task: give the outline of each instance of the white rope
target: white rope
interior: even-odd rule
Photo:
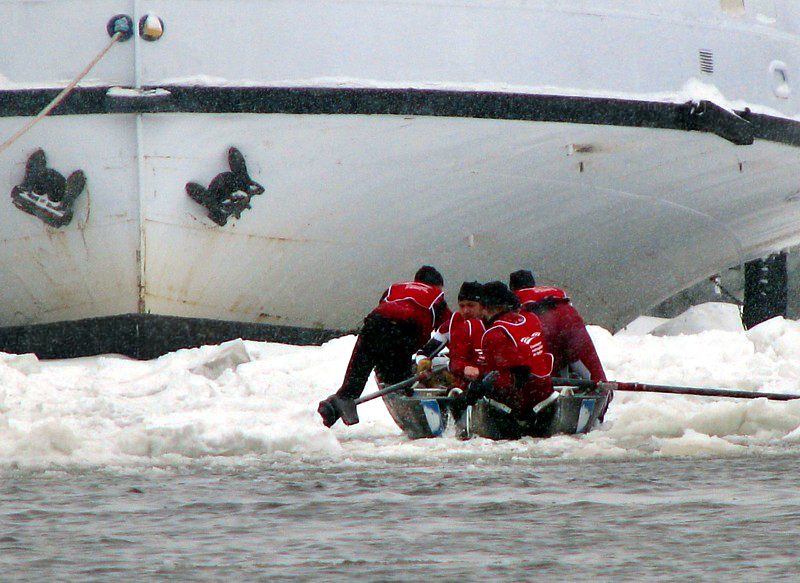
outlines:
[[[10,138],[0,146],[0,154],[13,143],[28,131],[62,102],[75,87],[79,83],[110,49],[112,46],[122,38],[124,32],[116,32],[111,38],[108,43],[86,67],[80,72],[78,76],[57,95],[41,112]]]

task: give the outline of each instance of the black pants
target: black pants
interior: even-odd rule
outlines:
[[[375,369],[380,383],[390,385],[411,377],[411,357],[420,346],[419,342],[421,333],[419,326],[413,322],[386,319],[372,312],[365,320],[352,354],[341,388],[336,392],[339,396],[354,399],[360,396],[372,370]]]

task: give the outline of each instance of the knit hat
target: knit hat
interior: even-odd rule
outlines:
[[[531,270],[519,270],[510,274],[509,283],[510,289],[515,291],[519,289],[533,287],[535,286],[535,280]]]
[[[480,301],[482,305],[492,307],[513,305],[515,298],[506,285],[506,284],[500,281],[492,281],[483,285],[482,296]]]
[[[483,284],[476,281],[471,282],[464,282],[461,287],[458,294],[458,301],[472,301],[481,302]]]

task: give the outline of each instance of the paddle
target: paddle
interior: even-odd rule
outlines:
[[[706,388],[658,385],[630,382],[598,381],[562,378],[552,378],[554,386],[571,386],[583,388],[594,388],[604,390],[665,393],[691,395],[725,397],[754,399],[763,398],[782,401],[800,399],[800,395],[794,394],[770,393],[717,388]]]
[[[400,390],[411,386],[419,380],[432,373],[438,372],[447,368],[447,364],[443,364],[434,367],[427,371],[415,375],[397,383],[390,385],[372,393],[360,397],[354,400],[341,397],[336,397],[330,400],[330,404],[335,408],[344,423],[349,426],[359,422],[358,415],[356,409],[357,405]]]

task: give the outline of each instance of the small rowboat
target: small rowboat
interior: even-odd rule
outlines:
[[[447,396],[447,389],[440,387],[430,388],[414,387],[410,394],[400,393],[400,389],[412,386],[416,379],[412,378],[360,399],[356,403],[381,396],[395,422],[412,439],[443,436],[450,425],[454,427],[454,435],[459,438],[483,437],[491,439],[518,439],[525,436],[548,437],[559,434],[579,434],[588,432],[597,425],[608,404],[612,391],[626,391],[642,393],[659,393],[745,399],[764,399],[780,401],[800,400],[800,394],[754,391],[707,387],[688,387],[612,381],[596,381],[553,377],[556,395],[536,407],[541,409],[526,420],[515,417],[507,406],[492,399],[484,397],[471,406],[455,412],[457,402]]]
[[[400,392],[394,392],[382,395],[385,404],[395,422],[407,436],[413,439],[439,437],[444,435],[449,427],[454,427],[454,435],[460,439],[482,437],[496,440],[517,439],[527,436],[536,437],[548,437],[559,434],[579,434],[588,432],[598,424],[598,418],[605,408],[609,398],[609,391],[602,389],[577,389],[570,387],[554,387],[559,395],[536,414],[525,420],[517,418],[506,405],[492,399],[484,397],[462,411],[455,412],[451,406],[452,399],[447,396],[447,388],[415,388],[410,395]]]

